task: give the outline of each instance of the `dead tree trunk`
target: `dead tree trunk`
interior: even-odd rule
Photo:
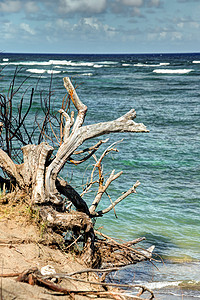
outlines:
[[[56,154],[52,156],[55,149],[46,142],[42,142],[38,145],[30,144],[22,147],[23,157],[23,163],[19,165],[15,164],[6,152],[0,149],[0,167],[15,184],[16,191],[25,191],[31,195],[31,205],[39,207],[40,214],[43,219],[48,221],[49,226],[54,227],[72,228],[74,226],[84,231],[89,238],[94,242],[94,233],[91,218],[100,216],[114,208],[114,206],[130,194],[134,192],[139,183],[137,182],[125,193],[107,208],[101,211],[97,211],[97,207],[103,194],[111,182],[120,176],[122,172],[114,174],[114,170],[104,184],[103,182],[103,176],[101,168],[101,164],[103,157],[113,150],[115,151],[114,146],[107,149],[98,161],[95,157],[96,161],[95,168],[99,169],[99,189],[91,207],[90,208],[79,194],[66,182],[59,178],[59,173],[73,154],[76,154],[76,149],[87,140],[106,134],[120,132],[128,132],[135,133],[148,131],[145,125],[136,123],[132,120],[136,117],[136,111],[132,109],[124,115],[113,121],[94,124],[86,126],[83,125],[87,110],[87,106],[82,103],[77,94],[69,78],[65,76],[64,81],[64,85],[77,111],[77,116],[74,121],[74,112],[70,117],[65,110],[61,109],[58,111],[65,120],[62,133],[62,142]],[[79,212],[78,216],[65,213],[65,196],[71,201]],[[105,141],[101,141],[89,149],[89,152],[81,162],[87,160],[100,146]],[[4,124],[0,123],[0,135]],[[87,188],[88,190],[92,184],[92,176],[91,182]]]

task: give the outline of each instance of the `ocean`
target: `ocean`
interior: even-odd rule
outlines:
[[[145,123],[150,133],[131,134],[127,133],[110,135],[107,144],[102,146],[96,154],[98,158],[106,147],[116,141],[124,140],[117,145],[119,152],[106,157],[104,161],[104,173],[108,174],[112,169],[123,171],[123,175],[110,186],[108,192],[113,201],[118,198],[121,193],[129,189],[138,179],[141,183],[136,194],[131,195],[116,206],[117,219],[112,211],[96,221],[96,228],[103,226],[102,231],[116,239],[129,240],[143,236],[147,239],[138,245],[139,249],[155,245],[155,261],[142,263],[125,268],[116,274],[112,274],[112,280],[128,283],[141,283],[154,290],[157,299],[200,299],[200,146],[200,53],[170,54],[125,54],[105,55],[35,54],[16,54],[0,53],[0,67],[1,71],[0,88],[1,93],[7,93],[10,83],[17,68],[18,72],[16,80],[16,86],[24,81],[23,86],[27,90],[26,94],[30,95],[30,87],[37,86],[38,91],[34,98],[33,111],[30,115],[28,126],[32,127],[32,119],[35,111],[41,114],[40,91],[47,95],[50,87],[53,92],[51,97],[52,109],[55,113],[59,109],[66,91],[63,85],[62,77],[69,76],[77,87],[77,92],[82,101],[89,107],[84,124],[89,124],[116,119],[127,112],[133,107],[137,113],[136,123]],[[76,167],[68,164],[62,172],[62,176],[66,177],[77,190],[81,192],[94,163],[93,159]],[[89,203],[93,200],[95,190],[83,198]],[[110,200],[104,196],[101,208],[107,207]],[[87,145],[91,145],[95,142],[89,141]],[[17,98],[15,109],[17,109]]]

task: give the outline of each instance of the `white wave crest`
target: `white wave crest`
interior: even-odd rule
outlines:
[[[92,73],[84,73],[80,75],[84,76],[92,76],[94,74]]]
[[[196,60],[195,60],[191,63],[198,64],[200,63],[200,61]]]
[[[10,60],[7,58],[3,58],[4,63],[5,62],[8,62]]]
[[[123,63],[122,66],[129,67],[127,66],[131,66],[131,64],[129,64]]]
[[[53,70],[47,70],[47,73],[50,74],[57,74],[61,73],[61,71]]]
[[[95,62],[98,63],[105,65],[109,65],[118,64],[118,62],[108,61],[103,61],[99,62]]]
[[[178,281],[172,282],[168,281],[164,281],[162,282],[157,282],[145,283],[144,285],[148,288],[153,290],[156,289],[161,289],[166,287],[179,286],[180,283],[181,285],[182,281]]]
[[[52,64],[55,65],[55,64],[58,65],[74,66],[86,66],[91,67],[95,64],[93,62],[89,63],[91,62],[72,62],[70,59],[69,61],[65,60],[49,60],[49,62],[48,63],[52,65]]]
[[[96,63],[92,62],[73,62],[70,60],[51,60],[47,61],[40,62],[36,61],[28,61],[14,62],[10,62],[9,65],[23,65],[32,66],[37,65],[41,66],[56,65],[68,66],[79,67],[85,66],[88,67],[94,67],[92,66]],[[5,63],[1,63],[1,65],[6,65],[7,63],[3,62]]]
[[[153,70],[154,73],[165,74],[185,74],[190,72],[194,70],[192,69],[173,69],[175,70],[171,69],[157,69]]]
[[[165,66],[170,65],[170,63],[166,63],[162,62],[164,63],[154,64],[146,64],[140,63],[134,64],[134,66],[141,67],[156,67],[159,66],[157,67],[161,66]]]
[[[44,69],[28,69],[25,71],[32,73],[42,74],[46,72],[46,70]]]
[[[42,74],[46,72],[46,73],[51,74],[57,74],[62,72],[60,71],[52,70],[38,69],[27,69],[26,71],[31,73]]]
[[[104,66],[99,64],[94,64],[93,67],[96,68],[102,68]]]

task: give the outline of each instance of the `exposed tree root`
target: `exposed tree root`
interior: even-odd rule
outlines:
[[[127,298],[136,299],[142,299],[139,297],[146,292],[149,294],[147,299],[150,300],[155,298],[153,292],[149,289],[144,286],[140,285],[128,285],[107,283],[103,283],[95,281],[88,281],[78,278],[74,277],[69,274],[52,274],[48,276],[43,276],[37,267],[35,267],[24,271],[20,273],[0,274],[0,277],[17,277],[16,281],[20,282],[24,282],[33,285],[38,285],[46,288],[50,290],[55,291],[62,294],[71,296],[75,295],[90,296],[94,295],[100,297],[104,297],[112,299],[129,299]],[[85,284],[95,286],[95,285],[102,286],[103,290],[94,290],[96,289],[91,290],[67,289],[59,285],[46,278],[57,278],[55,279],[67,278],[68,280],[85,282]],[[129,291],[124,292],[120,290],[115,289],[115,290],[110,289],[110,287],[120,288],[124,288],[124,287],[129,289]],[[138,295],[134,295],[129,292],[136,288],[141,290],[136,294]],[[89,273],[89,270],[84,271]],[[92,269],[91,272],[95,272]]]

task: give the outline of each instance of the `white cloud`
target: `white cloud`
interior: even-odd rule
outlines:
[[[16,28],[17,27],[13,26],[12,22],[5,22],[3,25],[1,32],[1,37],[6,40],[9,39],[10,39],[14,38],[17,32],[16,33]]]
[[[39,8],[35,2],[33,1],[27,1],[29,2],[25,2],[24,8],[25,6],[25,11],[28,13],[34,13],[38,12]]]
[[[181,40],[182,38],[182,33],[178,32],[172,32],[171,35],[171,40],[173,41],[177,40]]]
[[[184,24],[185,23],[181,22],[177,24],[178,29],[179,28],[183,28],[184,26]]]
[[[98,20],[91,17],[89,18],[84,18],[83,21],[84,24],[89,26],[91,28],[95,30],[99,30],[100,26],[98,23],[100,22],[96,21]]]
[[[160,5],[160,0],[145,0],[147,1],[143,0],[117,0],[117,2],[122,4],[123,5],[133,7],[138,7],[147,6],[145,5],[152,7],[154,6],[157,7]]]
[[[156,40],[157,36],[157,34],[155,33],[148,33],[147,36],[148,41],[152,41]]]
[[[165,39],[167,35],[167,32],[165,31],[161,32],[160,33],[160,37],[161,39]]]
[[[190,22],[190,26],[193,28],[198,29],[200,28],[200,23],[196,22]]]
[[[19,29],[21,29],[28,33],[28,34],[35,35],[35,31],[34,30],[30,28],[29,24],[23,23],[21,23],[19,27],[21,28]]]
[[[160,0],[152,0],[149,2],[149,6],[155,6],[156,7],[160,6]]]
[[[78,24],[74,25],[73,30],[77,30],[85,34],[89,34],[90,36],[94,36],[96,39],[97,33],[99,38],[101,36],[108,37],[113,37],[116,33],[116,29],[113,27],[106,24],[101,23],[98,19],[93,17],[88,17],[90,18],[82,18],[79,22]]]
[[[144,3],[143,0],[120,0],[121,3],[128,6],[136,6],[141,7],[143,4]]]
[[[77,13],[75,12],[83,13],[87,13],[85,14],[91,13],[95,14],[102,13],[106,8],[106,0],[100,0],[96,1],[92,0],[60,0],[59,2],[58,11],[61,13]]]
[[[0,12],[7,13],[15,13],[20,11],[21,7],[21,2],[17,0],[18,1],[12,0],[6,0],[8,1],[4,1],[0,3]]]

